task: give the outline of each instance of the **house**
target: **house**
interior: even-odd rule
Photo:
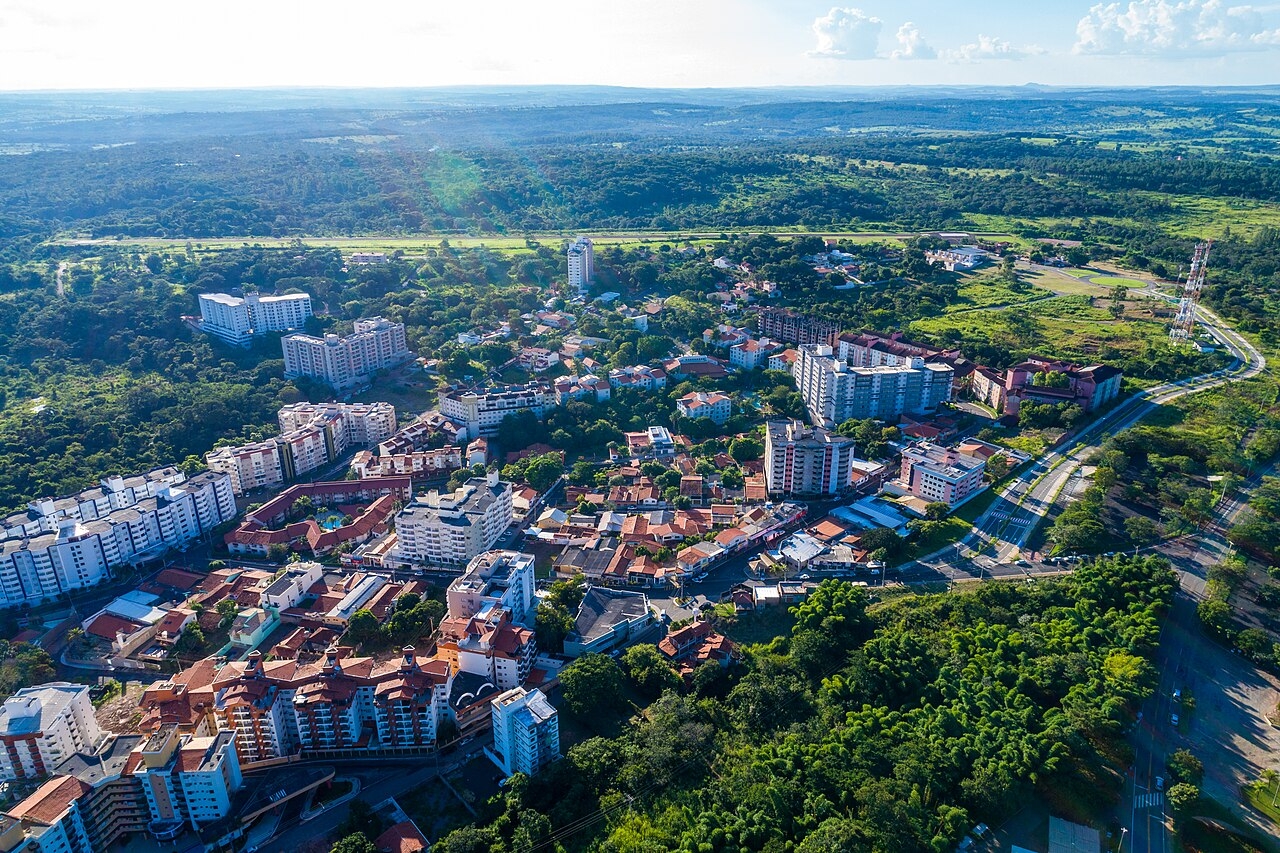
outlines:
[[[689,680],[696,669],[704,663],[713,662],[726,668],[741,658],[737,645],[715,631],[709,622],[695,622],[676,630],[670,631],[658,644],[659,651],[677,666],[677,670],[683,679]]]
[[[718,425],[723,425],[731,415],[731,401],[728,396],[715,392],[706,392],[696,391],[679,398],[676,405],[680,416],[691,419],[708,418]]]
[[[720,557],[727,552],[722,546],[715,542],[700,542],[683,549],[677,553],[677,566],[687,574],[697,574],[707,569]]]

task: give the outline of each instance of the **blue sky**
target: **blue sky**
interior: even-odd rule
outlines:
[[[981,84],[1131,85],[1280,83],[1280,1],[1249,4],[1232,0],[1125,0],[1115,3],[1031,0],[865,0],[861,2],[786,0],[366,0],[360,3],[332,0],[185,0],[0,0],[0,89],[167,88],[305,85],[352,86],[424,86],[474,84],[592,84],[687,87],[796,85]]]

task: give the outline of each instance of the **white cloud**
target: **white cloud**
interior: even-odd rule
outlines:
[[[876,58],[878,42],[883,23],[880,19],[866,15],[861,9],[833,7],[827,14],[814,20],[812,28],[817,40],[816,47],[808,54],[814,57],[859,60]]]
[[[1019,60],[1028,56],[1044,54],[1044,49],[1034,46],[1019,47],[997,37],[980,34],[976,42],[962,45],[945,53],[945,58],[951,63],[975,63],[985,60]]]
[[[938,55],[937,51],[925,41],[918,28],[913,22],[906,22],[899,27],[896,36],[899,47],[891,52],[891,58],[903,60],[929,60],[936,59]]]
[[[1274,7],[1262,9],[1246,5],[1227,6],[1222,0],[1131,0],[1126,7],[1119,3],[1094,5],[1088,14],[1078,22],[1075,52],[1085,54],[1162,56],[1173,60],[1186,55],[1215,56],[1241,51],[1273,49],[1280,46],[1280,17]]]

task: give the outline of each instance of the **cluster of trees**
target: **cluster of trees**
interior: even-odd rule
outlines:
[[[45,650],[29,643],[0,640],[0,693],[8,696],[23,688],[55,680],[56,674],[53,660]]]
[[[585,659],[563,671],[567,713],[596,713],[595,694],[607,703],[621,702],[626,682],[660,694],[616,738],[593,737],[568,749],[565,759],[533,779],[517,779],[487,805],[480,821],[444,836],[435,847],[446,853],[496,853],[537,848],[709,851],[933,851],[951,848],[977,820],[999,821],[1045,789],[1103,808],[1118,801],[1122,768],[1104,769],[1110,755],[1122,755],[1122,732],[1157,681],[1150,660],[1159,638],[1158,616],[1170,602],[1176,583],[1166,561],[1119,558],[1083,567],[1074,576],[1035,585],[990,585],[951,596],[910,596],[868,615],[865,593],[849,584],[828,580],[797,610],[794,630],[766,646],[750,647],[740,670],[679,691],[649,652],[631,651],[620,666],[609,659]]]
[[[526,483],[539,492],[546,491],[564,472],[564,463],[562,453],[548,453],[526,457],[503,467],[501,473],[502,478],[509,481]]]
[[[432,634],[446,614],[446,608],[443,602],[434,598],[424,598],[414,593],[409,593],[395,600],[394,608],[383,623],[379,623],[377,617],[367,609],[357,610],[350,619],[344,636],[349,640],[360,645],[367,650],[402,646]]]
[[[571,579],[555,581],[548,589],[539,604],[535,616],[535,624],[539,646],[552,653],[562,653],[564,640],[574,629],[576,614],[584,596],[585,581],[581,575]]]
[[[1227,534],[1232,543],[1272,564],[1280,563],[1280,479],[1265,476],[1248,501],[1248,509],[1244,516]]]

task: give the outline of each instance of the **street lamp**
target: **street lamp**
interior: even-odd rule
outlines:
[[[1127,827],[1121,827],[1121,834],[1117,850],[1122,852],[1123,848],[1123,843],[1124,837],[1127,832]]]

